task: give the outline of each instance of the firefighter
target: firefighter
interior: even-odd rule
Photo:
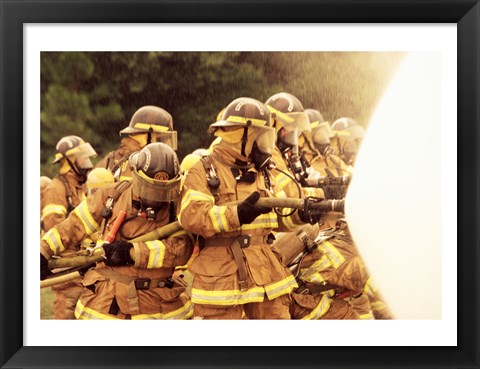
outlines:
[[[51,182],[52,180],[47,176],[41,176],[40,179],[40,204],[42,204],[43,195],[45,191],[45,190]],[[44,233],[44,231],[42,228],[41,221],[40,222],[40,237],[42,237]],[[41,220],[42,212],[40,207],[40,220]]]
[[[43,194],[48,185],[51,183],[51,179],[47,176],[41,176],[40,179],[40,198],[44,197],[43,196]]]
[[[75,318],[80,319],[188,319],[192,314],[192,307],[183,281],[172,278],[175,266],[186,264],[193,250],[193,239],[183,230],[163,239],[141,242],[129,242],[135,238],[175,221],[180,192],[180,183],[181,177],[178,158],[174,150],[164,143],[151,143],[130,157],[132,180],[118,183],[98,189],[75,209],[66,220],[46,233],[41,242],[41,280],[49,276],[48,260],[66,250],[75,249],[75,245],[87,235],[99,231],[103,240],[113,237],[113,241],[102,245],[105,255],[105,261],[97,263],[95,268],[88,270],[83,279],[83,290],[75,310]],[[109,234],[118,218],[122,220],[122,215],[126,215],[115,235]]]
[[[259,101],[251,98],[244,97],[233,100],[226,108],[220,121],[210,125],[211,132],[222,139],[214,147],[211,155],[203,158],[189,170],[182,191],[182,198],[179,221],[183,228],[201,237],[200,252],[189,269],[193,275],[192,299],[195,319],[241,319],[243,313],[247,319],[289,319],[290,292],[298,285],[287,268],[281,264],[271,249],[271,231],[276,229],[285,230],[303,223],[300,218],[300,210],[281,218],[273,209],[255,205],[258,198],[279,196],[275,181],[266,168],[275,145],[275,134],[269,110]]]
[[[342,213],[330,212],[322,220],[320,227],[321,233],[327,235],[324,241],[320,243],[316,251],[306,256],[302,261],[298,276],[301,282],[301,288],[294,292],[295,307],[291,315],[303,318],[315,317],[313,301],[319,301],[326,295],[333,296],[331,308],[320,319],[369,319],[382,316],[374,312],[382,310],[383,318],[387,317],[387,307],[375,293],[375,286],[355,246]],[[305,159],[306,167],[310,166],[322,177],[346,178],[345,174],[349,175],[348,168],[342,159],[333,154],[330,144],[330,139],[333,134],[328,122],[323,121],[323,117],[319,111],[314,109],[306,109],[311,123],[311,132],[303,135],[299,141],[299,154]],[[341,192],[344,198],[348,182],[344,185],[327,185],[322,187],[327,197],[335,197]],[[338,287],[331,290],[326,289],[324,284]],[[334,188],[344,186],[344,190],[339,191]]]
[[[118,149],[109,153],[101,160],[96,164],[95,168],[105,168],[111,170],[116,181],[131,180],[132,176],[128,159],[132,153],[140,150],[148,144],[155,142],[162,142],[177,150],[177,133],[173,128],[173,119],[169,112],[159,107],[150,105],[139,108],[132,116],[129,125],[119,132],[121,139],[120,145]]]
[[[338,119],[331,125],[334,132],[334,137],[332,137],[332,145],[336,151],[336,152],[344,161],[348,165],[353,167],[353,166],[365,132],[363,127],[358,122],[352,118],[347,117],[343,117]]]
[[[85,183],[89,172],[93,166],[90,158],[96,156],[96,152],[91,145],[78,136],[67,136],[60,139],[57,144],[55,158],[51,164],[59,164],[59,171],[58,176],[54,177],[43,193],[41,204],[41,221],[43,234],[62,222],[70,213],[85,197]],[[82,290],[81,281],[81,277],[77,279],[52,287],[55,296],[54,309],[54,315],[55,319],[74,319],[74,312],[75,304]]]

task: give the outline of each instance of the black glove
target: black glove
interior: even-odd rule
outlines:
[[[53,274],[50,270],[48,266],[48,261],[41,253],[40,255],[40,280],[44,280],[45,279],[49,276]]]
[[[324,189],[325,198],[328,199],[341,199],[345,198],[348,187],[347,185],[325,185],[327,186],[322,186],[323,191]]]
[[[271,212],[272,210],[271,208],[254,205],[260,197],[260,192],[256,191],[246,198],[243,202],[238,205],[237,209],[239,220],[241,225],[245,224],[249,224],[255,220],[259,215]]]
[[[109,244],[105,242],[102,246],[105,252],[106,259],[105,264],[108,266],[116,266],[133,265],[134,261],[130,255],[130,250],[133,246],[133,244],[129,242],[123,240],[119,240]]]
[[[298,212],[300,219],[302,222],[311,224],[312,225],[319,223],[324,215],[325,214],[312,214],[303,210],[299,209]]]

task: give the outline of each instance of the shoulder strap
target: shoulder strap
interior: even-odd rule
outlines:
[[[132,185],[132,181],[121,181],[114,186],[112,194],[108,196],[105,202],[104,206],[101,211],[101,215],[103,219],[100,227],[102,236],[104,234],[107,221],[111,216],[113,207],[115,203],[123,192]]]
[[[127,155],[123,157],[112,167],[111,172],[114,173],[118,170],[125,161],[128,160],[128,159],[130,155]]]
[[[218,189],[220,185],[220,181],[216,173],[215,167],[214,167],[212,158],[208,155],[209,156],[205,156],[200,159],[202,163],[205,170],[207,179],[207,183],[212,194],[215,198],[217,201],[218,193]]]
[[[131,186],[132,182],[127,180],[124,180],[115,185],[114,190],[115,190],[113,195],[112,197],[114,202],[116,202],[121,194],[129,187]]]
[[[71,190],[70,192],[70,188],[66,179],[63,175],[59,175],[58,177],[64,185],[66,192],[66,196],[68,204],[68,207],[67,212],[70,213],[75,207],[73,204],[73,200]]]

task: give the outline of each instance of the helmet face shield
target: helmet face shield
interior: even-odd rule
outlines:
[[[150,178],[141,171],[137,171],[134,166],[132,173],[132,190],[134,194],[140,198],[145,207],[159,207],[163,205],[163,203],[177,200],[180,195],[180,183],[181,177],[179,176],[171,180],[158,180]]]
[[[320,123],[312,124],[311,129],[312,127],[312,141],[316,144],[326,144],[330,143],[330,138],[334,136],[333,132],[328,122],[324,122]]]
[[[259,150],[263,153],[272,155],[275,145],[275,129],[272,127],[265,127],[260,129],[256,129],[258,132],[254,140],[257,144]]]
[[[78,169],[83,170],[89,170],[93,168],[93,165],[89,157],[84,157],[76,159],[76,165]]]
[[[161,142],[166,144],[172,148],[173,150],[177,150],[177,131],[168,131],[164,132],[158,132],[152,133],[152,142]]]
[[[85,142],[82,140],[80,144],[67,150],[64,152],[57,152],[54,159],[53,163],[59,162],[62,158],[67,157],[72,160],[77,159],[86,159],[97,156],[97,154],[90,144]]]
[[[337,133],[336,134],[339,138],[344,140],[347,141],[351,141],[362,138],[364,135],[364,131],[363,127],[359,126],[352,126],[340,131],[335,132]]]
[[[301,132],[297,127],[289,126],[290,127],[285,127],[281,128],[278,134],[278,139],[283,143],[289,146],[298,146],[299,142],[299,137]]]

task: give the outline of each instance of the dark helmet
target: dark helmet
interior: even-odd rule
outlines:
[[[222,127],[247,126],[264,127],[268,127],[272,126],[271,115],[268,109],[259,101],[255,99],[247,97],[242,97],[234,100],[223,110],[220,120],[210,126],[211,128]]]
[[[86,181],[88,173],[94,167],[90,159],[90,158],[96,156],[97,154],[90,144],[85,142],[83,139],[77,136],[72,135],[61,138],[56,145],[56,151],[55,158],[52,163],[58,163],[65,159],[69,164],[76,175],[77,179],[82,183]]]
[[[257,169],[262,168],[271,156],[275,145],[275,131],[273,127],[270,112],[264,104],[255,99],[247,97],[242,97],[234,100],[226,107],[219,121],[210,125],[210,130],[214,131],[233,128],[243,128],[243,132],[240,137],[242,141],[241,145],[240,154],[245,157],[248,163],[253,163]],[[225,139],[219,132],[217,135]]]
[[[325,121],[322,115],[319,110],[313,109],[305,109],[306,114],[307,113],[310,123],[310,124],[317,123],[315,122],[321,123]]]
[[[158,142],[146,145],[142,150],[131,155],[129,160],[132,169],[133,193],[139,197],[145,206],[155,207],[159,206],[163,203],[175,200],[180,196],[180,164],[177,156],[174,150],[168,145],[163,143]]]
[[[60,162],[64,158],[76,159],[79,158],[87,158],[96,156],[97,154],[90,144],[85,142],[83,139],[77,136],[72,135],[70,136],[65,136],[59,140],[56,146],[56,153],[55,158],[51,164]]]
[[[122,136],[133,134],[149,133],[156,136],[156,142],[163,142],[169,145],[175,150],[177,149],[177,132],[173,130],[173,119],[170,113],[160,107],[154,106],[144,106],[137,110],[133,115],[128,126],[118,133]]]

